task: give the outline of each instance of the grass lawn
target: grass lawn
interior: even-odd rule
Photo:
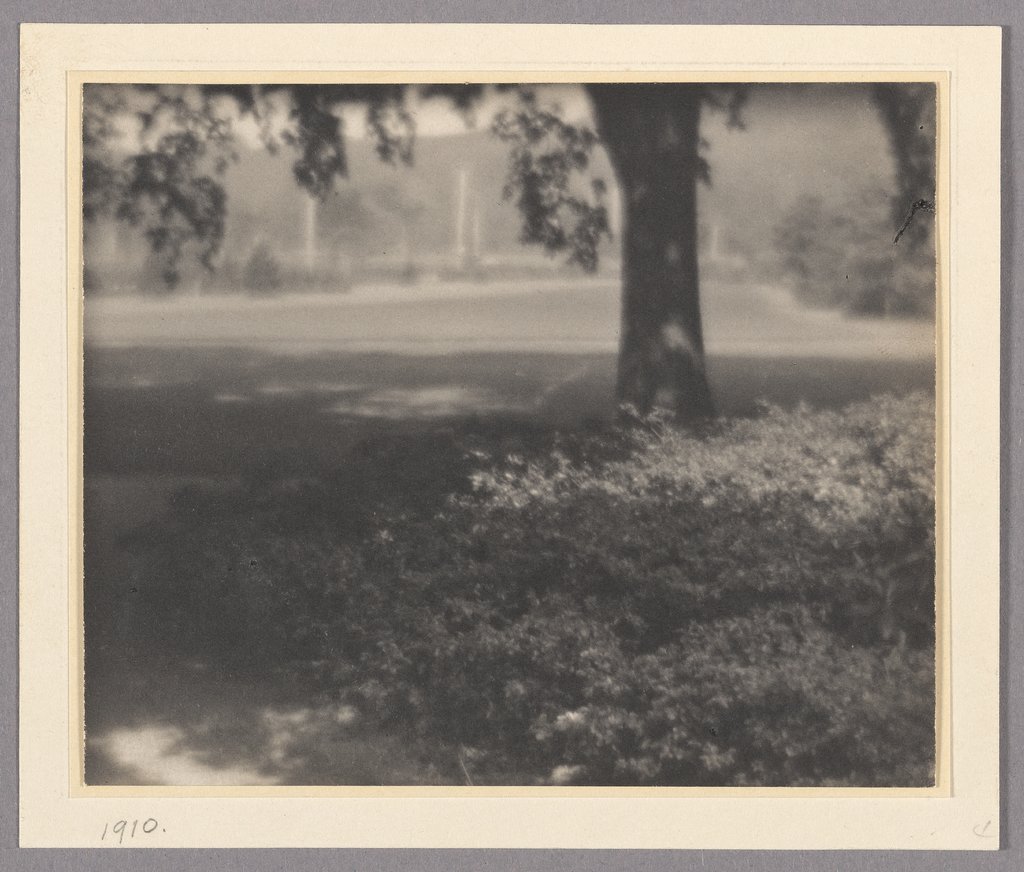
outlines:
[[[248,604],[230,621],[201,590],[240,568],[259,574],[272,562],[277,583],[309,585],[325,565],[355,556],[383,531],[424,534],[415,524],[443,512],[452,494],[467,494],[480,456],[539,458],[602,438],[612,417],[616,303],[606,287],[566,290],[497,288],[464,298],[449,292],[431,300],[268,301],[262,310],[220,299],[191,308],[178,301],[133,301],[119,310],[110,300],[87,305],[85,469],[88,779],[89,783],[459,783],[488,776],[482,751],[467,737],[454,757],[438,755],[430,733],[409,728],[430,720],[414,700],[406,718],[386,698],[350,700],[338,679],[326,679],[321,641],[269,638],[312,602]],[[803,401],[816,408],[839,409],[880,394],[931,392],[934,379],[928,325],[859,322],[798,310],[766,293],[745,297],[736,291],[708,296],[710,375],[722,414],[732,420],[758,415],[762,400],[790,410]],[[293,645],[289,657],[257,658],[253,648]],[[294,651],[309,650],[308,668],[296,669]],[[522,760],[504,767],[506,781],[523,771]],[[270,540],[294,553],[263,553]],[[585,613],[585,621],[605,621],[600,610]],[[390,526],[397,516],[414,527]],[[342,628],[324,625],[330,639]]]

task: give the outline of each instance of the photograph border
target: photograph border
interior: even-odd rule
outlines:
[[[969,351],[972,354],[971,361],[972,372],[976,374],[982,370],[989,378],[991,375],[991,360],[993,352],[995,357],[995,367],[997,373],[998,357],[998,345],[997,341],[993,343],[991,334],[992,324],[990,317],[992,312],[992,298],[994,295],[995,315],[995,329],[997,330],[998,296],[997,293],[991,295],[991,287],[997,291],[998,286],[997,273],[997,268],[996,271],[994,286],[991,285],[991,274],[990,270],[991,264],[987,264],[990,271],[985,272],[986,263],[980,263],[973,265],[981,270],[973,276],[977,278],[979,275],[983,278],[979,286],[989,290],[989,294],[984,296],[983,301],[986,318],[979,318],[975,315],[969,312],[958,311],[954,309],[951,313],[951,324],[955,325],[957,329],[961,329],[966,325],[970,335],[961,340],[962,334],[957,332],[954,337],[951,352],[955,361],[957,354],[962,354]],[[986,824],[980,822],[972,824],[971,832],[955,831],[948,829],[944,830],[940,827],[936,829],[935,838],[938,843],[949,842],[948,846],[969,847],[993,847],[998,842],[997,838],[993,838],[994,833],[993,824],[990,823]],[[23,51],[23,69],[27,74],[26,79],[28,80],[29,94],[29,99],[23,103],[24,107],[27,103],[30,110],[33,107],[32,96],[41,101],[43,95],[39,92],[33,95],[31,89],[34,87],[52,87],[53,83],[47,79],[47,75],[52,79],[52,71],[48,70],[42,62],[34,63],[33,58],[33,52],[39,53],[40,49],[40,45],[31,45],[31,39],[24,44]],[[38,415],[44,418],[54,415],[54,409],[41,407],[45,405],[37,400],[29,401],[35,394],[28,394],[28,392],[23,392],[23,446],[33,444],[32,453],[35,454],[39,452],[35,442],[32,441],[38,434],[34,428],[30,429],[26,428],[26,420],[27,402],[29,407],[28,407],[30,423],[39,424],[39,418],[35,417]],[[997,671],[993,673],[991,669],[992,665],[992,650],[973,652],[981,654],[979,659],[970,661],[966,666],[968,673],[973,678],[976,672],[978,677],[985,686],[985,692],[981,695],[986,698],[989,703],[991,702],[992,683],[994,680],[995,686],[995,694],[997,699]],[[983,772],[964,773],[964,775],[969,781],[965,782],[958,778],[958,774],[955,768],[957,763],[954,761],[954,768],[953,789],[952,796],[950,801],[955,804],[960,800],[968,799],[972,797],[971,786],[971,780],[977,776],[980,781],[992,782],[992,776],[991,759],[989,758],[983,768]],[[992,43],[998,46],[999,37],[998,32],[991,29],[987,29],[987,38],[981,38],[982,31],[973,29],[969,31],[959,31],[956,33],[964,35],[967,41],[967,34],[975,35],[979,36],[978,43],[984,43],[984,49],[988,51],[988,56],[982,59],[982,67],[984,67],[986,74],[991,78],[993,63],[996,74],[996,83],[999,65],[998,53],[997,49],[994,54],[994,62],[991,53]],[[978,498],[978,503],[971,503],[971,508],[976,509],[979,514],[987,519],[988,526],[983,529],[980,536],[975,533],[964,533],[967,535],[977,535],[977,541],[983,543],[984,548],[982,550],[986,555],[987,558],[991,559],[991,554],[988,554],[986,550],[992,550],[993,543],[997,541],[997,536],[993,541],[990,537],[991,531],[991,517],[993,510],[991,505],[986,506],[985,501],[985,497],[975,494]],[[989,380],[987,387],[987,391],[983,390],[977,395],[972,393],[969,398],[971,406],[984,410],[988,413],[992,412],[991,401],[991,393],[994,387],[997,409],[998,387],[998,381],[996,377],[994,383]],[[997,119],[998,113],[998,107],[996,102],[994,116],[992,113],[992,107],[990,103],[986,103],[984,94],[975,93],[971,95],[979,98],[979,102],[974,105],[974,111],[982,113],[982,117],[986,120],[982,128],[983,130],[987,124],[989,136],[993,135],[994,131],[990,130],[993,123],[993,116],[995,119],[995,129],[997,129],[998,123]],[[27,376],[31,379],[41,375],[32,368],[39,363],[39,359],[35,359],[41,349],[38,347],[32,348],[30,354],[26,343],[23,341],[23,385],[26,385],[25,378]],[[583,837],[587,839],[582,844],[579,835],[576,840],[570,840],[572,844],[583,846],[590,846],[598,844],[604,844],[610,846],[621,846],[614,842],[608,842],[605,837],[606,833],[591,830]],[[983,433],[980,443],[975,437],[977,434],[973,431],[966,435],[970,436],[971,444],[975,451],[983,451],[986,447],[991,448],[991,433],[987,432]],[[29,258],[25,256],[33,252],[31,247],[39,242],[37,238],[35,242],[31,231],[23,238],[23,267],[30,262]],[[26,603],[31,602],[32,598],[26,596],[27,590],[23,587],[23,622],[27,615],[30,619],[27,623],[23,623],[23,627],[32,626],[32,619],[40,616],[26,609]],[[986,214],[991,218],[991,209],[998,209],[997,194],[997,186],[996,184],[994,203],[991,200],[991,190],[985,190],[982,197],[988,210]],[[35,317],[39,317],[42,312],[32,311],[36,306],[37,301],[33,299],[31,305],[26,305],[29,298],[23,296],[23,325],[27,315]],[[982,802],[981,798],[976,796],[975,799],[982,803],[979,805],[973,805],[970,811],[975,813],[984,807],[990,814],[993,808],[991,796],[986,796]],[[951,176],[953,189],[952,194],[955,199],[963,189],[957,191],[957,188],[963,184],[962,178],[958,176],[956,168],[957,166],[954,161],[954,168]],[[29,740],[31,745],[29,757],[30,766],[37,765],[40,759],[32,755],[42,746],[42,738],[38,744],[34,738]],[[811,838],[810,843],[788,842],[783,838],[781,843],[777,846],[836,846],[832,844],[824,844]],[[997,158],[994,162],[994,166],[987,162],[991,160],[990,151],[984,154],[985,160],[978,160],[978,163],[983,166],[984,170],[990,174],[997,171]],[[847,832],[846,837],[850,839],[850,846],[883,846],[881,845],[875,845],[869,840],[864,840],[864,843],[860,843],[862,840],[855,835]],[[988,741],[992,737],[986,737],[986,742],[984,750],[988,757],[997,756],[997,744],[992,744]],[[76,541],[77,533],[75,538],[71,538],[72,532],[77,529],[77,520],[69,516],[68,521],[67,532],[70,541]],[[33,517],[32,513],[26,509],[39,511],[39,504],[34,505],[23,503],[23,524],[25,524],[26,516]],[[975,607],[974,611],[981,612],[990,619],[992,616],[991,608],[992,602],[988,600],[982,604],[989,609]],[[957,440],[965,437],[963,433],[957,433],[957,424],[954,418],[951,422],[953,433],[953,444],[959,444]],[[688,841],[677,842],[670,838],[664,846],[697,846],[697,843]],[[553,837],[546,833],[540,843],[547,846],[558,845],[560,836],[555,836],[553,841],[547,840]],[[68,456],[74,455],[76,450],[78,435],[75,435],[71,444],[67,446],[66,461]],[[919,836],[922,840],[915,844],[903,844],[899,846],[919,846],[923,847],[932,846],[936,845],[928,842],[926,836]],[[37,701],[32,697],[31,690],[28,697],[23,697],[23,704],[27,709],[31,709]],[[963,237],[954,234],[955,242],[954,242],[951,260],[953,264],[957,263],[956,250],[956,246]],[[656,838],[651,841],[645,840],[637,841],[630,841],[631,845],[642,846],[650,846],[657,843]],[[951,71],[954,77],[961,76],[965,78],[969,78],[967,71],[954,67]],[[982,648],[995,649],[996,660],[997,658],[997,640],[989,638],[987,645],[982,646]],[[986,468],[987,460],[983,466],[988,470],[988,474],[983,477],[986,485],[990,488],[992,483],[991,476],[990,464]],[[23,199],[23,209],[31,215],[37,204],[31,204]],[[67,317],[67,312],[60,318],[67,323],[70,329],[73,329],[73,324],[76,319]],[[961,231],[965,230],[963,224],[967,223],[956,218],[954,222],[956,231]],[[28,793],[32,793],[33,784],[27,784],[23,781],[23,797]],[[31,688],[38,685],[39,678],[38,675],[32,675],[31,680],[27,683]],[[45,184],[47,196],[52,193],[49,187],[55,181],[51,178],[46,180]],[[46,486],[52,486],[52,482],[53,471],[47,470]],[[67,421],[71,421],[76,412],[75,408],[70,409],[64,409],[68,414]],[[981,244],[983,249],[987,246],[987,250],[991,251],[992,238],[989,236],[986,243]],[[722,81],[725,77],[723,74],[717,72],[708,76]],[[995,436],[997,441],[997,414],[994,419],[988,423],[995,428]],[[893,803],[900,800],[887,800],[888,804],[887,812],[894,811]],[[70,142],[73,136],[70,125],[66,130],[69,141],[65,143],[66,147]],[[907,44],[903,41],[901,57],[907,57]],[[36,189],[36,181],[32,181],[30,188],[34,196],[38,192]],[[23,295],[32,287],[27,280],[23,288]],[[977,227],[968,227],[967,230],[969,235],[977,232]],[[455,800],[462,797],[451,797],[443,802],[446,805]],[[964,51],[966,46],[957,44],[956,48],[958,53]],[[66,725],[70,724],[70,719],[66,713],[62,720]],[[26,555],[25,544],[27,539],[23,536],[23,560]],[[420,788],[414,788],[419,797],[423,795],[423,790]],[[955,477],[957,473],[954,468],[953,488],[959,480]],[[878,36],[880,31],[886,29],[871,29],[875,32],[871,36]],[[23,742],[29,735],[29,731],[23,730]],[[63,427],[63,432],[68,432],[74,428],[68,428],[67,423]],[[23,97],[26,97],[26,82],[23,82]],[[68,669],[66,662],[65,667],[69,675],[69,680],[73,681],[70,677],[70,673],[75,670]],[[28,482],[32,481],[31,477],[28,477],[23,480],[23,486]],[[30,112],[25,112],[23,119],[31,118]],[[75,621],[69,621],[69,631],[75,625]],[[974,626],[974,630],[977,631],[984,621],[980,619],[979,626]],[[989,733],[992,727],[997,727],[997,717],[993,725],[989,725]],[[963,491],[959,492],[953,490],[953,492],[958,499]],[[28,647],[23,647],[23,652],[36,653],[31,651]],[[958,275],[955,265],[952,266],[953,275]],[[978,481],[967,483],[969,487],[977,485]],[[194,795],[195,791],[188,790],[186,794],[179,795]],[[996,250],[994,261],[997,267],[998,259],[997,251]],[[976,565],[973,569],[977,572],[983,572],[985,567],[979,570]],[[977,190],[972,190],[972,201],[978,192]],[[984,834],[981,834],[977,831],[979,827],[984,828]],[[25,140],[26,128],[23,126],[23,143]],[[47,106],[46,109],[52,115],[52,106]],[[956,740],[955,727],[954,726],[953,738],[954,744]],[[792,837],[794,833],[785,833],[785,837]],[[777,40],[778,34],[776,33],[772,35],[773,40]],[[73,391],[68,394],[70,400],[73,400]],[[23,672],[23,682],[28,678],[25,672]],[[31,29],[27,33],[31,34],[39,32]],[[954,107],[954,127],[957,119]],[[925,801],[933,801],[918,798],[918,803]],[[995,607],[997,611],[997,593],[996,591],[995,603]],[[703,846],[713,846],[710,842],[707,844],[699,843]],[[106,30],[104,37],[109,36],[111,32]],[[995,503],[995,510],[997,515],[997,504],[998,500],[996,498]],[[957,62],[961,61],[961,55],[957,54]],[[959,83],[953,87],[963,87],[963,83]],[[26,187],[23,187],[23,195],[27,194]],[[996,462],[998,454],[996,449],[994,455]],[[581,80],[581,76],[569,77],[578,79],[576,80]],[[974,153],[976,161],[979,153],[975,151]],[[974,735],[976,739],[980,733],[975,731]],[[924,813],[924,809],[918,809],[919,814]],[[996,566],[997,564],[997,549],[995,549],[996,553],[995,558]],[[425,842],[414,841],[413,844],[420,844]],[[979,45],[973,45],[975,50],[979,49]],[[51,666],[53,660],[51,651],[50,662]],[[23,573],[23,584],[27,576]],[[982,575],[982,581],[986,581],[986,576]],[[29,386],[36,387],[30,380]],[[28,433],[33,439],[25,438]],[[25,765],[26,759],[23,755],[23,765]],[[37,85],[32,85],[34,77]],[[959,205],[959,200],[954,200],[955,204]],[[957,390],[957,386],[954,383],[953,390]],[[958,667],[954,662],[953,666],[954,670]],[[980,690],[976,684],[974,691]],[[545,802],[555,802],[554,798]],[[911,843],[914,837],[914,835],[909,837]],[[51,287],[40,284],[38,287]],[[980,732],[985,733],[984,725]],[[858,38],[864,37],[864,34],[859,34]],[[998,239],[996,237],[995,242],[997,248]],[[954,609],[952,613],[955,618],[956,613]],[[996,825],[998,817],[996,813],[995,818]],[[75,366],[77,370],[78,362],[75,361]],[[832,814],[839,814],[834,809]],[[997,582],[997,571],[994,576]],[[33,162],[37,156],[33,154]],[[27,531],[23,526],[23,534]],[[986,564],[987,568],[991,568],[990,564]],[[44,735],[51,731],[43,731]],[[679,835],[677,834],[667,833],[667,835]],[[900,35],[906,37],[906,32]],[[546,74],[543,78],[548,79],[549,78]],[[26,771],[23,766],[23,776]],[[669,800],[659,800],[660,803]],[[987,146],[981,145],[983,150]],[[953,544],[955,555],[955,541]],[[23,836],[27,831],[23,829]],[[783,788],[783,790],[793,790],[791,789]],[[997,517],[996,518],[996,531],[997,529]],[[664,33],[664,31],[658,31],[658,33]],[[198,75],[202,79],[202,73]],[[46,79],[46,85],[42,84]],[[23,173],[26,169],[23,165]],[[55,417],[59,420],[59,414]],[[975,455],[975,461],[977,461],[977,455]],[[964,457],[962,457],[961,461],[965,461]],[[36,532],[30,529],[30,533]],[[29,555],[34,554],[30,550]],[[36,593],[34,587],[32,593]],[[981,599],[984,599],[984,591]],[[574,800],[578,802],[582,802],[582,800]],[[798,800],[786,800],[788,802]],[[36,105],[37,110],[41,107]],[[995,473],[997,478],[997,467]],[[997,777],[997,766],[996,768],[996,779]],[[724,846],[735,846],[731,844]],[[745,846],[756,846],[754,844]],[[28,54],[28,61],[25,59]],[[70,781],[67,786],[70,788]],[[49,434],[51,439],[53,434]],[[990,587],[992,582],[988,582]],[[989,626],[993,624],[989,621]],[[796,811],[791,808],[791,812]],[[922,818],[927,816],[922,814]],[[494,843],[488,841],[487,844]],[[905,59],[901,62],[906,63]],[[988,145],[993,144],[989,141]],[[39,144],[35,143],[30,142],[30,144]],[[49,581],[50,585],[54,582]],[[79,809],[83,808],[80,804]],[[997,492],[997,483],[996,485],[996,494]],[[304,840],[303,843],[309,843]],[[371,841],[370,843],[379,843]],[[947,31],[946,36],[950,33]],[[31,124],[29,129],[32,130]],[[48,557],[52,558],[53,554]],[[918,36],[922,36],[919,32]],[[125,39],[129,39],[126,35]],[[948,45],[944,46],[948,49]],[[49,314],[53,314],[52,310]],[[31,659],[35,660],[35,656]],[[244,841],[241,843],[249,843]],[[749,76],[749,73],[744,75]],[[132,73],[133,76],[137,74]],[[52,200],[50,204],[52,207]],[[31,223],[29,226],[31,230]],[[52,323],[50,327],[52,330]],[[67,390],[67,383],[65,387]],[[52,419],[46,419],[52,421]]]

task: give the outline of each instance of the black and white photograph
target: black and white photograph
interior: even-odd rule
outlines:
[[[342,82],[90,81],[81,90],[82,251],[84,779],[87,786],[414,786],[524,788],[929,788],[937,785],[942,586],[936,556],[938,218],[949,205],[939,201],[936,80],[863,81]]]

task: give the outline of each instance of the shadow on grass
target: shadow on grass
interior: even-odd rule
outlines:
[[[207,476],[248,474],[263,465],[294,471],[332,469],[347,461],[351,446],[397,432],[424,433],[456,423],[489,423],[492,430],[571,430],[606,423],[614,417],[615,357],[595,354],[473,353],[422,356],[376,353],[288,355],[238,349],[87,348],[85,363],[85,475],[158,473]],[[753,416],[764,400],[787,408],[803,401],[817,408],[840,408],[876,394],[934,389],[933,359],[856,359],[712,356],[707,364],[719,411],[724,417]]]

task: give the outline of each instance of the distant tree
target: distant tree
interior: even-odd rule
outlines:
[[[697,184],[710,176],[701,152],[700,119],[703,108],[724,111],[736,126],[747,89],[733,85],[628,83],[584,85],[593,107],[597,130],[567,122],[559,112],[542,107],[530,86],[497,85],[498,90],[518,92],[519,103],[496,120],[495,132],[511,146],[505,196],[516,201],[522,216],[522,240],[568,256],[589,271],[597,267],[599,241],[610,233],[603,179],[584,184],[594,147],[605,146],[623,195],[623,300],[617,398],[644,414],[657,406],[669,408],[684,422],[715,414],[706,372],[697,261]],[[155,85],[116,89],[99,85],[86,86],[84,144],[85,220],[111,213],[141,226],[154,249],[167,252],[173,265],[191,245],[208,266],[222,241],[226,199],[218,178],[235,155],[231,132],[234,120],[248,116],[258,122],[264,144],[273,151],[285,145],[295,153],[293,170],[297,184],[323,199],[348,171],[339,105],[365,104],[367,128],[381,161],[411,164],[416,124],[407,102],[409,90],[448,101],[468,117],[484,95],[485,85],[426,85],[206,86],[196,89]],[[932,86],[893,85],[876,87],[874,94],[888,127],[901,181],[897,203],[911,187],[933,197],[934,159],[925,105],[935,100]],[[133,118],[139,147],[117,149],[117,119]],[[167,279],[175,281],[175,269],[169,266]]]
[[[243,275],[243,283],[248,290],[257,295],[266,295],[273,294],[281,288],[282,282],[280,266],[269,245],[265,242],[259,242],[253,249],[245,265]]]

